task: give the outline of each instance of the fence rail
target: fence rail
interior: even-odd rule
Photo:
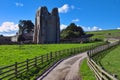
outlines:
[[[87,62],[89,66],[94,72],[97,79],[98,80],[119,80],[114,76],[112,75],[107,72],[101,67],[97,65],[97,64],[93,59],[93,57],[97,55],[98,53],[99,55],[99,52],[106,50],[119,44],[119,40],[118,42],[116,42],[109,44],[97,47],[97,48],[89,50],[87,54],[88,56]]]
[[[61,59],[74,55],[81,52],[95,48],[97,46],[102,45],[104,44],[101,44],[97,45],[87,46],[74,48],[62,50],[61,51],[51,52],[44,55],[39,56],[35,56],[37,57],[31,59],[27,59],[24,61],[20,62],[16,62],[13,64],[8,66],[2,67],[0,67],[0,80],[6,80],[10,79],[8,80],[13,80],[15,78],[19,78],[21,74],[26,73],[24,72],[28,72],[33,68],[39,68],[39,71],[43,71],[44,72],[43,68],[47,66],[50,66],[51,63],[59,61]]]

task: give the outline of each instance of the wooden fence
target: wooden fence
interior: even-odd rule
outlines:
[[[8,66],[2,67],[0,67],[0,80],[13,80],[15,78],[19,78],[21,74],[26,73],[24,72],[28,72],[34,68],[39,68],[39,71],[42,71],[41,74],[45,71],[44,68],[47,67],[47,69],[50,65],[50,64],[54,62],[54,63],[60,60],[61,59],[77,54],[81,52],[95,48],[97,46],[102,45],[104,44],[98,44],[100,45],[87,46],[75,48],[67,49],[59,51],[53,52],[48,53],[44,55],[38,56],[34,58],[30,59],[26,59],[25,61],[21,62],[16,62],[13,64]]]
[[[94,60],[93,61],[93,57],[97,55],[98,53],[99,55],[99,52],[106,50],[110,48],[119,44],[119,40],[118,42],[116,42],[109,44],[97,47],[98,48],[93,49],[88,51],[87,56],[88,54],[88,59],[87,60],[88,64],[91,69],[92,70],[93,70],[97,79],[98,80],[118,80],[115,76],[110,74],[103,69],[102,67],[98,66]]]

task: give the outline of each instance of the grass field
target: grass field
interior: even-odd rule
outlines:
[[[87,64],[87,59],[83,60],[83,61],[80,68],[80,76],[82,79],[83,80],[96,80],[94,73],[92,72]]]
[[[21,47],[18,45],[0,45],[0,66],[4,66],[6,65],[13,64],[15,62],[20,62],[26,60],[27,58],[31,59],[29,58],[34,58],[35,56],[39,56],[43,54],[50,53],[48,52],[53,52],[65,49],[80,47],[93,45],[94,44],[99,44],[97,43],[88,43],[84,44],[52,44],[38,45],[22,45]],[[101,43],[103,42],[98,42]]]
[[[119,80],[120,78],[120,46],[116,46],[118,47],[114,47],[99,54],[102,54],[100,55],[99,55],[94,58],[98,65],[102,66],[108,73],[117,75]]]
[[[97,31],[85,32],[88,34],[93,34],[95,35],[90,38],[96,38],[103,39],[109,37],[120,37],[120,30],[116,30],[118,29],[114,30],[105,30]]]
[[[100,61],[102,65],[109,73],[118,75],[119,80],[120,78],[120,46],[118,46],[118,47],[109,52],[105,57],[100,60],[102,61]]]

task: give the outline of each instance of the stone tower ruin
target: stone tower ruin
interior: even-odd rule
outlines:
[[[51,9],[53,10],[51,11],[53,12],[49,13],[46,7],[42,7],[38,9],[36,14],[35,21],[34,33],[33,40],[34,43],[43,43],[41,44],[48,43],[59,43],[60,41],[60,23],[58,11],[58,8]]]

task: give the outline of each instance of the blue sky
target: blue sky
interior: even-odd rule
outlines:
[[[0,16],[0,34],[2,34],[7,36],[14,35],[18,30],[17,23],[18,25],[19,20],[32,20],[33,24],[35,22],[34,17],[35,19],[35,14],[38,8],[42,6],[46,6],[48,9],[50,13],[51,11],[51,9],[55,7],[57,7],[59,10],[60,21],[61,29],[65,28],[68,25],[72,22],[73,22],[77,25],[81,26],[85,31],[103,30],[110,29],[120,29],[120,0],[0,0],[0,11],[1,9]]]

